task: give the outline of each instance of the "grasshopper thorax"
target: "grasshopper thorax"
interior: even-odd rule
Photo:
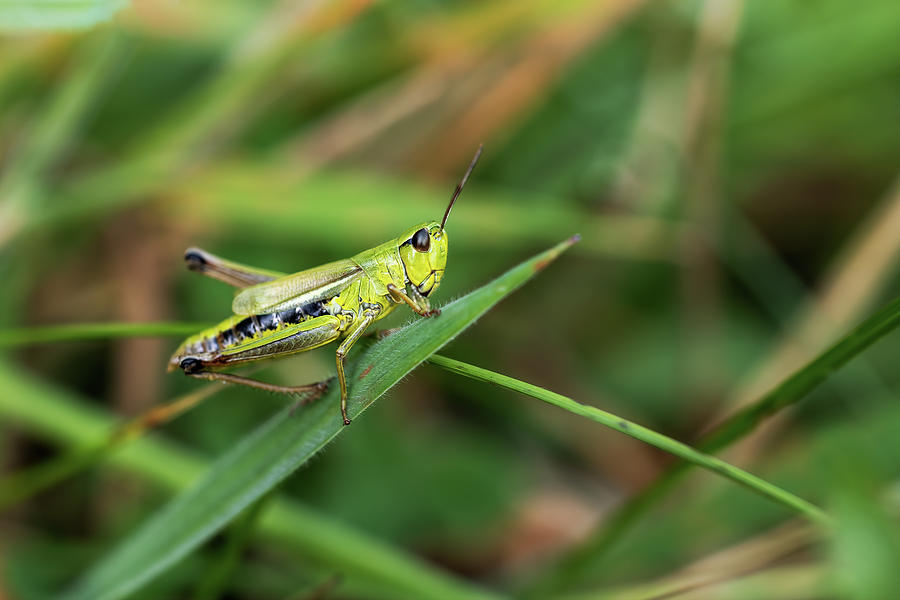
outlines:
[[[446,231],[436,222],[421,224],[405,232],[400,238],[399,253],[405,269],[407,281],[423,296],[427,297],[439,284],[444,272],[447,258],[448,238]]]

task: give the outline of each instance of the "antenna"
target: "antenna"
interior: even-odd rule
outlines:
[[[481,155],[483,148],[483,143],[479,145],[479,146],[463,177],[457,185],[441,222],[441,230],[443,230],[447,219],[454,204],[461,192]]]

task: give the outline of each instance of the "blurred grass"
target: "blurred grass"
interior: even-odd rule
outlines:
[[[5,165],[0,183],[0,198],[4,199],[0,207],[0,245],[4,244],[13,233],[47,205],[42,200],[44,191],[42,185],[48,170],[72,141],[85,114],[100,93],[118,58],[116,51],[117,36],[113,31],[102,35],[95,36],[76,52],[66,81],[48,103],[21,142],[21,147]]]
[[[7,329],[0,330],[0,347],[90,339],[106,339],[120,337],[188,336],[203,328],[208,327],[210,323],[80,323],[33,328]]]
[[[899,293],[894,218],[900,135],[894,127],[900,47],[894,41],[900,6],[888,0],[857,5],[823,0],[814,8],[776,0],[666,3],[517,0],[405,4],[361,2],[201,2],[188,5],[134,3],[94,30],[9,34],[0,39],[0,319],[8,330],[63,323],[215,321],[227,311],[229,291],[179,274],[182,248],[196,244],[261,267],[292,271],[357,252],[441,211],[459,170],[479,141],[487,143],[484,159],[448,226],[453,245],[441,299],[461,294],[491,273],[578,229],[585,236],[570,258],[482,319],[476,332],[454,341],[453,354],[599,406],[692,445],[709,428],[832,344],[837,333]],[[667,470],[667,460],[623,436],[602,436],[534,403],[499,405],[477,385],[426,370],[375,407],[359,428],[306,468],[304,486],[284,484],[283,495],[301,499],[329,518],[470,578],[515,590]],[[899,344],[892,335],[766,427],[759,427],[726,459],[807,498],[834,498],[840,536],[806,542],[810,562],[739,577],[741,558],[726,570],[734,580],[696,590],[696,595],[790,597],[793,588],[836,597],[863,598],[883,576],[852,560],[857,538],[888,549],[895,535],[878,500],[900,475],[889,465],[898,443],[890,433]],[[752,535],[765,539],[785,514],[748,502],[709,478],[689,478],[633,528],[580,585],[591,594],[635,589]],[[156,507],[141,486],[89,470],[50,494],[40,494],[0,521],[5,556],[18,567],[12,597],[42,598],[40,563],[50,564],[80,541],[106,547]],[[78,397],[127,415],[187,390],[186,382],[160,375],[168,348],[161,341],[128,337],[3,349],[7,375],[47,387],[65,399],[42,415],[49,423],[67,418],[66,405]],[[227,389],[164,430],[198,454],[220,455],[278,406],[266,397],[252,404]],[[331,575],[309,570],[303,551],[271,556],[272,538],[264,538],[228,592],[246,598],[266,569],[310,583]],[[42,443],[39,426],[0,422],[0,465],[24,472],[60,455]],[[828,480],[842,468],[817,450],[832,429],[841,429],[871,473]],[[314,354],[273,366],[266,376],[285,381],[320,377],[332,358]],[[184,590],[204,561],[187,559],[167,590]],[[351,577],[339,590],[365,598],[366,585]],[[39,560],[27,558],[28,541],[43,536]],[[3,398],[27,414],[28,393]],[[88,564],[59,561],[69,579]],[[281,597],[272,586],[258,586],[265,597]]]
[[[110,19],[115,12],[127,5],[128,0],[85,0],[77,2],[60,2],[56,0],[36,0],[29,2],[18,0],[6,0],[0,4],[0,31],[71,29],[82,28]]]

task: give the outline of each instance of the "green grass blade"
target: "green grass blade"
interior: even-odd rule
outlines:
[[[3,0],[0,4],[0,31],[22,31],[84,28],[110,19],[114,13],[126,5],[128,0]]]
[[[379,584],[379,588],[398,590],[382,597],[392,598],[406,591],[411,597],[421,588],[441,586],[465,590],[464,584],[396,549],[293,500],[279,496],[267,505],[255,531],[255,537],[292,549],[305,556],[313,556],[323,564],[345,573],[357,575],[361,582]],[[118,428],[115,419],[80,397],[31,377],[0,359],[0,412],[6,424],[17,424],[42,437],[70,446],[89,449],[103,447]],[[187,488],[208,469],[209,464],[194,453],[169,441],[151,435],[133,440],[108,455],[110,466],[138,476],[162,489],[176,492]],[[346,567],[361,562],[359,569]]]
[[[711,455],[704,453],[674,439],[595,407],[579,403],[567,397],[519,380],[469,364],[435,354],[428,361],[452,372],[525,394],[591,420],[674,455],[684,460],[727,478],[762,496],[785,506],[820,524],[828,525],[830,520],[820,508],[762,479]]]
[[[897,298],[866,320],[851,332],[756,402],[735,414],[720,425],[701,442],[703,448],[709,451],[719,450],[738,440],[751,431],[765,418],[799,401],[822,383],[836,370],[840,368],[876,341],[900,326],[900,298]]]
[[[834,372],[900,325],[900,297],[889,303],[824,352],[786,379],[769,393],[728,419],[699,442],[698,448],[705,452],[715,452],[731,445],[753,430],[760,422],[776,412],[799,402],[822,383]],[[541,592],[566,586],[580,577],[590,568],[595,567],[613,545],[673,488],[682,475],[690,468],[691,464],[679,463],[668,470],[651,485],[625,503],[583,544],[562,559],[557,566],[543,574],[535,588]]]
[[[192,596],[194,600],[215,600],[226,595],[228,591],[229,581],[234,578],[235,572],[239,566],[242,554],[249,540],[250,535],[257,526],[259,517],[265,505],[274,496],[274,490],[255,502],[236,519],[227,531],[224,547],[218,557],[200,580]]]
[[[322,399],[291,416],[290,407],[286,408],[238,443],[236,447],[216,461],[200,479],[161,510],[87,574],[65,597],[69,600],[120,598],[134,591],[193,550],[345,430],[337,407],[338,387],[333,386]],[[365,351],[349,370],[350,395],[348,413],[354,419],[404,376],[574,243],[574,237],[515,267],[494,281],[444,307],[440,318],[418,319]],[[385,564],[381,556],[358,556],[351,553],[355,558],[352,564],[341,564],[346,573],[372,569],[374,563],[381,573],[391,573],[397,586],[416,598],[478,598],[474,592],[431,580],[423,581],[415,569],[396,570],[396,565]]]
[[[45,343],[94,339],[177,336],[187,336],[209,326],[209,323],[159,322],[151,323],[83,323],[0,330],[0,348]]]

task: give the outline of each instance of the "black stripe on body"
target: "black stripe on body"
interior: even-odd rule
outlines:
[[[277,321],[275,313],[269,313],[267,314],[259,315],[257,318],[261,330],[270,330],[275,329],[277,325]]]
[[[257,331],[250,317],[248,317],[237,323],[234,327],[235,334],[238,339],[252,338]]]
[[[238,343],[233,329],[230,328],[221,332],[222,340],[222,347],[228,347]]]
[[[239,343],[245,339],[251,338],[265,331],[276,330],[280,324],[287,325],[300,323],[308,319],[328,314],[323,301],[316,301],[305,305],[288,309],[274,313],[269,313],[258,315],[252,315],[240,321],[231,328],[218,333],[222,340],[221,344],[217,343],[215,338],[209,338],[206,343],[216,346],[215,350],[226,349]]]
[[[277,312],[277,317],[284,325],[298,323],[304,320],[305,315],[304,314],[301,307],[294,307],[296,308],[287,309],[283,311]]]
[[[304,307],[304,311],[308,316],[312,317],[316,317],[324,315],[329,314],[322,301],[318,302],[310,303]]]

